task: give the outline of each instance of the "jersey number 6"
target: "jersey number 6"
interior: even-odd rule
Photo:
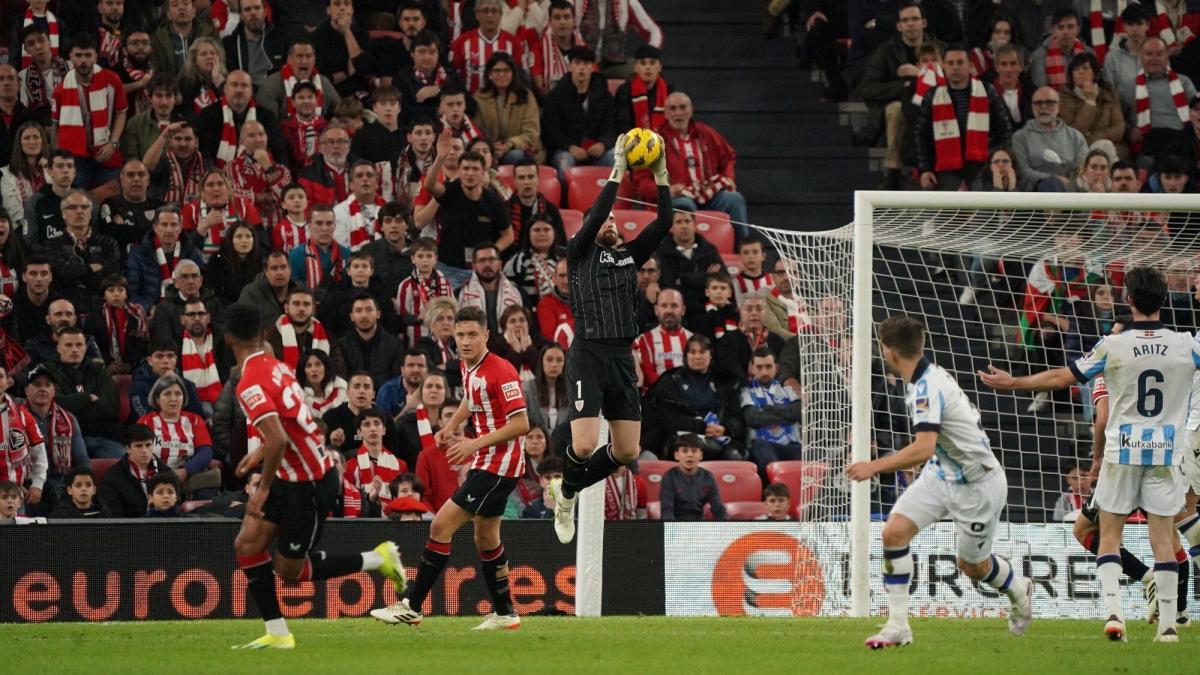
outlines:
[[[1163,373],[1157,370],[1145,370],[1138,376],[1138,391],[1137,410],[1143,417],[1154,417],[1162,413],[1163,403],[1162,390],[1150,386],[1164,381]]]

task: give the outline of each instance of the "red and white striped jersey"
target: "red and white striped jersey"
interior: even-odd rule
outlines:
[[[462,366],[462,378],[473,423],[476,439],[502,428],[510,417],[527,409],[519,375],[511,363],[489,351],[473,368],[468,368],[464,359]],[[520,477],[524,472],[523,435],[496,446],[488,447],[477,452],[471,467],[505,477]]]
[[[692,332],[681,327],[673,331],[669,331],[660,326],[639,335],[634,341],[633,346],[638,355],[643,375],[643,387],[648,388],[654,385],[661,375],[671,369],[685,364],[685,347],[688,339],[692,336]]]
[[[452,287],[447,279],[435,269],[428,279],[422,279],[414,269],[413,275],[402,280],[397,289],[395,304],[398,315],[415,317],[419,322],[405,327],[405,336],[409,347],[415,346],[427,332],[426,326],[421,322],[430,300],[439,297],[454,297]]]
[[[522,46],[515,36],[505,31],[500,31],[493,39],[484,38],[477,28],[464,33],[451,43],[451,65],[461,73],[466,90],[472,94],[476,93],[482,85],[485,65],[489,58],[496,52],[506,52],[512,56],[515,63],[522,64],[523,54]]]
[[[757,277],[747,276],[744,272],[740,272],[733,277],[736,304],[740,306],[745,295],[764,289],[770,289],[774,287],[773,275],[768,273],[764,273]]]
[[[154,431],[156,439],[156,449],[161,460],[172,469],[181,468],[195,453],[197,448],[213,445],[207,425],[199,415],[186,411],[182,411],[178,420],[174,422],[166,421],[157,410],[144,415],[138,420],[138,424],[145,425]]]
[[[34,487],[41,489],[46,479],[48,463],[43,436],[35,419],[25,406],[18,404],[8,395],[0,393],[0,453],[0,480],[9,480],[22,487],[28,482]]]
[[[248,426],[254,426],[273,414],[279,418],[287,437],[287,441],[276,477],[287,482],[302,482],[318,480],[335,465],[332,458],[326,451],[322,435],[305,400],[305,395],[295,378],[294,370],[263,352],[256,352],[244,361],[242,375],[237,386],[238,399],[246,415]],[[255,435],[261,438],[262,434],[255,429]]]

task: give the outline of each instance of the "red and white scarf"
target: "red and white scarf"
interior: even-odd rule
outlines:
[[[306,265],[306,282],[309,288],[316,289],[324,279],[326,275],[321,263],[321,257],[320,250],[315,240],[308,239],[305,261]],[[330,244],[331,267],[330,275],[335,282],[341,279],[342,258],[340,245],[335,241]]]
[[[627,470],[619,474],[611,474],[605,480],[605,520],[637,520],[638,489],[635,475]]]
[[[46,441],[49,458],[59,475],[65,475],[72,468],[73,462],[72,450],[75,427],[70,414],[58,404],[52,402],[50,411],[49,438],[43,439]]]
[[[416,409],[415,414],[418,433],[420,441],[420,452],[432,451],[436,449],[436,443],[428,411],[423,404],[419,404]]]
[[[142,307],[135,303],[128,303],[123,307],[113,307],[105,303],[102,308],[103,316],[110,347],[110,355],[116,362],[127,362],[124,358],[128,336],[141,337],[146,336],[146,318]]]
[[[989,104],[985,87],[980,80],[971,77],[970,84],[971,88],[965,142],[965,154],[962,145],[962,134],[956,117],[954,105],[949,92],[949,85],[935,89],[932,104],[933,132],[936,158],[935,171],[952,171],[961,170],[966,162],[981,162],[987,160],[990,123]]]
[[[14,270],[10,268],[6,261],[0,255],[0,294],[10,298],[14,298],[17,288],[17,276]]]
[[[1151,132],[1151,113],[1150,98],[1148,90],[1147,75],[1143,69],[1139,69],[1135,82],[1135,98],[1136,124],[1143,138]],[[1167,75],[1169,82],[1169,90],[1179,118],[1182,123],[1187,124],[1189,120],[1189,108],[1186,94],[1175,71],[1168,66]],[[1140,154],[1142,143],[1137,143],[1133,149]]]
[[[547,87],[551,88],[555,83],[569,72],[567,59],[555,41],[551,31],[547,28],[543,33],[540,45],[543,67],[542,76]],[[572,37],[574,46],[586,46],[584,41],[579,31],[575,30]]]
[[[199,115],[204,109],[221,99],[215,88],[209,82],[202,83],[197,94],[193,100],[193,108],[194,114]]]
[[[222,108],[222,124],[220,140],[215,163],[218,168],[223,168],[236,157],[238,144],[238,131],[235,126],[233,112],[226,97],[222,96],[219,101]],[[251,98],[248,105],[245,121],[257,121],[255,100]]]
[[[774,287],[771,291],[771,295],[779,300],[788,310],[788,330],[792,333],[799,333],[803,331],[807,332],[812,326],[811,317],[802,308],[800,302],[794,299],[785,297],[779,287]]]
[[[285,216],[274,226],[273,239],[277,247],[287,252],[296,247],[305,245],[308,241],[307,222],[295,223],[289,217]]]
[[[732,316],[726,316],[722,322],[713,322],[711,326],[714,338],[719,339],[723,337],[727,332],[732,332],[738,330],[738,321]],[[706,313],[715,313],[723,310],[710,302],[705,302],[705,309]]]
[[[198,343],[188,334],[183,334],[181,362],[184,377],[195,385],[201,402],[215,403],[220,394],[222,386],[216,364],[211,328],[206,333],[202,341]]]
[[[113,29],[102,24],[98,26],[98,58],[101,62],[112,65],[120,64],[122,55],[120,28]],[[141,78],[134,77],[132,81],[136,81]]]
[[[1060,91],[1065,87],[1067,80],[1067,59],[1057,44],[1051,42],[1046,47],[1045,75],[1048,86]],[[1076,39],[1072,48],[1072,56],[1085,52],[1085,48],[1082,42]]]
[[[140,469],[134,461],[127,456],[127,463],[134,478],[138,481],[143,492],[147,494],[147,482],[157,474],[155,458],[151,459],[145,470]]]
[[[166,155],[170,177],[164,196],[164,201],[169,203],[184,204],[197,198],[202,177],[207,168],[203,157],[198,151],[194,154],[186,169],[182,166],[179,159],[172,153],[168,151]]]
[[[366,447],[362,444],[356,456],[353,475],[355,487],[364,488],[371,485],[377,475],[382,480],[385,486],[393,480],[406,469],[398,458],[384,447],[380,449],[377,457],[373,462]]]
[[[434,85],[440,87],[444,84],[448,76],[447,72],[444,67],[440,66],[433,72],[431,76],[427,76],[418,69],[414,67],[413,71],[413,75],[417,82],[423,86],[427,86]]]
[[[300,357],[300,352],[297,333],[295,328],[285,313],[275,322],[281,338],[282,352],[282,361],[293,370],[297,368]],[[326,331],[318,319],[312,318],[310,322],[312,337],[311,350],[319,349],[328,354],[330,353],[330,343]]]
[[[1173,25],[1169,14],[1162,2],[1155,2],[1156,16],[1151,23],[1150,30],[1164,41],[1168,49],[1181,41],[1177,31]],[[1193,39],[1195,35],[1189,35],[1183,40],[1185,44]],[[1187,8],[1183,6],[1181,17],[1188,13]],[[1147,5],[1151,4],[1144,0],[1142,4]],[[1182,21],[1179,30],[1183,30]]]
[[[328,384],[323,392],[317,392],[310,387],[306,387],[306,391],[311,393],[306,399],[315,417],[320,418],[325,411],[339,405],[347,400],[345,382],[341,378],[335,377]]]
[[[653,101],[645,83],[641,78],[635,75],[630,82],[631,101],[634,113],[634,122],[637,127],[656,130],[666,122],[665,111],[665,102],[668,95],[668,86],[665,80],[660,76],[654,84]]]
[[[461,131],[456,131],[456,135],[462,138],[464,145],[468,145],[475,139],[485,136],[484,132],[476,126],[469,116],[465,115],[462,126]],[[440,121],[443,127],[448,127],[454,130],[444,115],[440,117]]]
[[[357,251],[368,244],[380,235],[377,216],[374,222],[369,223],[363,211],[362,205],[357,198],[352,197],[349,204],[350,224],[350,247],[351,252]],[[376,195],[373,203],[376,208],[376,215],[379,209],[386,204],[382,198]]]
[[[285,63],[280,72],[283,82],[285,96],[286,100],[287,116],[295,116],[296,108],[292,96],[293,88],[301,81],[295,75],[289,63]],[[309,80],[302,80],[311,82],[316,90],[316,101],[319,116],[324,109],[325,99],[321,79],[314,65]]]
[[[922,66],[917,78],[914,83],[914,91],[911,103],[915,106],[920,106],[927,92],[941,86],[945,86],[947,82],[944,72],[940,64],[934,63],[935,64]]]
[[[359,489],[346,478],[344,476],[342,481],[343,501],[342,518],[359,518],[361,515],[362,499]]]
[[[733,182],[726,176],[716,172],[714,168],[707,165],[703,148],[699,135],[693,134],[686,138],[679,135],[672,135],[672,143],[677,153],[684,156],[691,184],[683,189],[682,194],[702,205],[708,204],[719,191],[734,188]],[[712,176],[705,175],[712,169]]]
[[[88,99],[88,119],[85,125],[83,108],[80,97],[80,85],[77,72],[73,67],[66,75],[59,90],[61,98],[58,102],[58,127],[57,146],[69,150],[77,156],[91,157],[94,149],[99,149],[109,142],[111,137],[110,114],[115,103],[115,93],[108,83],[98,76],[103,69],[98,65],[93,65],[91,81],[85,86]],[[118,153],[113,153],[119,163]],[[112,163],[111,157],[105,166]]]
[[[47,23],[48,29],[48,35],[52,57],[58,60],[60,52],[60,27],[56,17],[47,9],[43,17]],[[35,22],[35,16],[31,7],[26,9],[22,26],[22,31],[32,26]],[[22,69],[29,67],[32,63],[32,58],[27,52],[23,52],[21,65]]]
[[[24,427],[21,408],[8,394],[0,394],[0,478],[13,482],[20,486],[24,485],[26,476],[30,473],[32,466],[29,443],[33,440],[29,439],[19,447],[15,447],[9,440],[14,437],[10,434],[10,429],[13,425],[12,417],[16,417],[17,426]]]
[[[181,241],[176,241],[173,251],[171,261],[167,261],[161,242],[156,234],[154,240],[156,260],[160,269],[160,298],[165,296],[165,289],[172,279],[173,272],[180,259],[181,245]]]
[[[1117,44],[1124,32],[1122,14],[1126,7],[1126,0],[1117,0],[1114,29],[1111,43],[1105,40],[1102,6],[1103,0],[1091,0],[1089,15],[1089,24],[1091,45],[1099,63],[1103,66],[1107,55],[1112,45]]]
[[[978,47],[972,49],[969,55],[973,77],[983,78],[994,70],[994,59],[991,50],[985,47]]]

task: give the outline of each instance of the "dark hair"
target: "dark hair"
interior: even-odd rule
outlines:
[[[27,270],[29,266],[38,265],[44,265],[52,267],[52,263],[48,256],[40,252],[34,251],[29,254],[25,261],[22,271]]]
[[[468,97],[466,90],[457,84],[447,84],[442,86],[439,96],[439,102],[446,97],[451,96],[461,95],[465,97]],[[414,44],[415,49],[416,44]]]
[[[264,267],[267,256],[263,256],[254,227],[244,220],[237,218],[226,230],[222,235],[223,239],[219,250],[237,279],[252,279]],[[244,260],[240,259],[234,248],[233,239],[234,232],[243,229],[248,231],[252,238],[252,245]]]
[[[574,4],[568,0],[551,0],[547,12],[548,17],[554,10],[570,10],[574,15],[575,9]]]
[[[258,308],[252,304],[237,302],[225,309],[225,319],[224,323],[226,334],[241,342],[252,342],[259,339],[263,330],[263,320]]]
[[[894,315],[888,317],[878,326],[877,333],[882,344],[894,350],[901,356],[905,358],[914,358],[920,356],[924,347],[925,327],[920,321],[904,315]]]
[[[305,373],[307,362],[310,358],[316,358],[324,365],[324,375],[320,384],[322,392],[336,376],[333,370],[333,366],[331,358],[323,349],[311,349],[303,354],[297,363],[296,374],[296,379],[305,387],[310,386]]]
[[[1079,22],[1079,15],[1072,6],[1063,6],[1053,12],[1051,17],[1050,26],[1054,26],[1061,21],[1067,18],[1074,18],[1078,24]]]
[[[289,57],[297,46],[306,45],[313,48],[315,52],[315,43],[309,36],[303,34],[294,36],[290,39],[287,54]]]
[[[58,328],[55,332],[55,336],[60,338],[66,335],[77,335],[84,336],[86,341],[86,333],[82,328],[76,325],[68,325]]]
[[[75,479],[80,476],[87,476],[92,479],[94,484],[96,481],[95,474],[88,466],[73,466],[66,474],[64,478],[65,486],[69,487],[73,485]]]
[[[365,291],[360,291],[353,296],[351,303],[351,308],[352,310],[354,305],[361,301],[370,301],[375,307],[377,311],[381,308],[377,299],[369,293]]]
[[[463,307],[457,310],[454,321],[455,323],[470,322],[477,322],[481,327],[486,328],[488,324],[486,314],[482,308],[471,306]]]
[[[48,167],[52,167],[55,159],[65,159],[70,160],[73,166],[77,163],[75,157],[71,152],[71,151],[60,148],[52,149],[49,154]]]
[[[480,251],[493,250],[499,254],[499,248],[491,241],[486,240],[477,243],[472,250],[472,260]]]
[[[1136,311],[1148,316],[1152,315],[1159,311],[1166,301],[1168,290],[1165,278],[1162,273],[1150,267],[1140,266],[1127,271],[1125,275],[1125,284],[1128,301]]]
[[[524,155],[512,164],[515,173],[515,169],[519,167],[526,167],[531,166],[538,168],[538,163],[531,157],[527,155]]]
[[[357,415],[355,422],[355,428],[359,428],[365,420],[374,418],[380,420],[386,428],[389,417],[380,409],[374,406],[372,406],[364,410]]]
[[[954,43],[947,44],[943,50],[943,55],[947,57],[950,52],[959,51],[969,55],[970,50],[965,43],[956,42]]]
[[[1091,52],[1082,52],[1074,56],[1071,60],[1067,69],[1067,88],[1074,88],[1075,84],[1073,76],[1073,72],[1078,68],[1084,65],[1088,66],[1092,69],[1095,81],[1098,86],[1103,86],[1104,84],[1102,69],[1097,58]]]
[[[920,0],[901,0],[897,10],[897,15],[905,9],[913,8],[917,8],[921,13],[922,18],[924,18],[924,12]]]
[[[728,285],[733,290],[733,282],[728,273],[722,270],[718,270],[718,271],[710,273],[706,275],[705,287],[714,281]]]
[[[417,46],[433,46],[440,50],[440,41],[434,33],[428,30],[422,30],[413,37],[411,41],[411,50],[415,50]],[[443,88],[443,95],[447,89]]]
[[[1133,24],[1148,23],[1153,16],[1149,8],[1137,3],[1129,3],[1120,15],[1122,23],[1126,26]]]
[[[48,159],[52,148],[46,128],[36,121],[31,120],[20,125],[12,135],[13,145],[11,156],[9,160],[9,170],[15,175],[31,181],[34,179],[34,172],[40,178],[43,172],[41,168],[37,166],[30,168],[20,143],[20,138],[27,129],[37,129],[42,140],[42,147],[39,160],[35,161],[35,165],[40,163],[40,159]]]
[[[125,436],[125,445],[130,446],[136,443],[147,442],[156,442],[156,437],[154,431],[144,424],[135,423],[127,426]]]
[[[146,489],[147,495],[151,495],[159,485],[170,485],[174,490],[177,496],[181,496],[182,492],[181,484],[178,477],[174,472],[169,471],[165,472],[157,473],[146,482]]]
[[[314,291],[306,286],[300,285],[294,285],[289,287],[286,293],[284,302],[285,304],[295,295],[303,294],[315,298],[315,294]],[[275,251],[271,253],[274,255]]]
[[[422,498],[427,490],[419,477],[415,474],[410,472],[400,473],[389,485],[394,495],[398,490],[398,486],[403,483],[409,483],[412,487],[413,492]]]
[[[423,236],[417,238],[410,246],[409,251],[411,255],[419,251],[428,251],[437,254],[438,246],[436,241],[432,238]]]
[[[147,351],[147,355],[153,354],[157,352],[170,352],[178,355],[179,351],[179,347],[172,341],[168,339],[155,339],[150,342]]]
[[[699,346],[705,350],[711,352],[713,351],[713,345],[711,340],[704,334],[697,333],[692,335],[687,341],[685,345],[685,352],[690,350],[691,346],[694,344]]]
[[[760,346],[753,351],[752,358],[765,358],[769,357],[776,360],[776,354],[767,346]]]
[[[563,353],[565,367],[566,350],[555,341],[547,344],[541,349],[535,371],[535,377],[538,405],[546,408],[550,403],[550,392],[546,384],[546,378],[543,364],[545,356],[550,350],[557,350]],[[567,394],[565,371],[559,375],[554,384],[554,398],[557,404],[568,401]]]
[[[0,496],[10,495],[14,493],[20,497],[24,494],[20,485],[12,481],[6,480],[0,480]]]
[[[388,85],[377,87],[372,96],[373,102],[378,103],[384,101],[394,101],[399,102],[401,97],[399,90],[392,86]]]
[[[740,253],[745,246],[754,244],[758,244],[763,250],[765,253],[766,245],[764,239],[756,234],[751,233],[742,238],[737,247],[737,251]]]
[[[428,368],[432,367],[428,352],[422,348],[414,346],[407,349],[404,353],[404,358],[413,357],[420,357],[425,361],[427,369]]]
[[[1114,316],[1113,323],[1116,324],[1120,324],[1123,326],[1129,326],[1133,321],[1132,314],[1126,311],[1121,311]]]
[[[153,220],[153,224],[158,224],[161,220],[162,215],[169,214],[174,214],[181,217],[181,209],[178,204],[171,202],[158,207],[155,211]]]
[[[553,456],[545,456],[541,463],[536,470],[540,477],[551,473],[562,474],[565,472],[565,462],[561,457]]]
[[[100,289],[102,293],[113,287],[121,287],[128,288],[128,283],[126,277],[120,273],[113,273],[103,278],[100,284]]]
[[[49,37],[49,33],[48,26],[34,22],[27,27],[23,28],[21,39],[22,43],[31,36],[40,34]]]
[[[408,126],[407,131],[410,132],[418,126],[429,126],[436,132],[440,131],[439,127],[439,123],[427,115],[419,115],[414,118]]]
[[[567,50],[566,56],[569,61],[581,61],[591,63],[595,63],[597,60],[596,53],[585,45],[576,45]]]
[[[780,483],[772,483],[764,488],[764,501],[770,497],[785,497],[789,499],[791,498],[790,490],[786,484]]]
[[[1187,160],[1173,154],[1161,154],[1156,158],[1155,165],[1155,171],[1160,175],[1166,174],[1171,175],[1186,175],[1190,174]]]
[[[95,32],[78,32],[71,36],[71,52],[77,49],[82,50],[98,50],[98,42]]]
[[[165,73],[154,73],[144,90],[148,97],[157,91],[169,93],[173,95],[178,92],[178,82],[175,78]]]
[[[512,56],[508,52],[501,51],[492,53],[485,64],[483,84],[477,93],[486,93],[494,96],[499,94],[498,89],[490,79],[490,75],[495,67],[503,63],[509,67],[513,75],[512,81],[508,88],[508,92],[514,95],[516,104],[523,105],[528,101],[529,91],[523,83],[519,73],[519,69]]]
[[[403,220],[407,223],[409,212],[407,207],[404,203],[397,201],[390,201],[383,205],[378,212],[378,218],[381,223],[384,218],[399,218]]]
[[[502,312],[498,322],[498,327],[501,332],[505,330],[508,321],[516,314],[523,314],[532,331],[534,324],[532,313],[522,304],[512,304],[505,308]]]
[[[1109,171],[1110,178],[1114,174],[1119,170],[1128,170],[1133,171],[1136,175],[1138,170],[1135,164],[1128,160],[1119,160],[1111,164]]]
[[[676,436],[670,445],[672,454],[682,448],[693,448],[703,450],[705,447],[705,443],[698,435],[691,433],[684,433]]]
[[[369,262],[373,270],[375,265],[373,255],[368,251],[364,249],[360,249],[350,254],[350,255],[347,259],[347,270],[349,267],[349,263],[356,261],[364,261]]]
[[[302,81],[293,86],[292,95],[293,98],[301,92],[307,91],[315,95],[318,93],[315,84],[311,81]]]
[[[458,161],[459,161],[460,167],[463,162],[471,161],[479,163],[482,166],[486,166],[486,162],[480,153],[468,150],[461,154]]]

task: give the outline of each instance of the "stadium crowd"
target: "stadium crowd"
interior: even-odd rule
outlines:
[[[550,517],[546,483],[561,472],[569,405],[563,359],[574,335],[563,247],[608,173],[617,134],[634,126],[654,128],[664,137],[675,212],[670,236],[639,272],[642,333],[634,344],[645,415],[642,468],[607,479],[605,508],[608,518],[794,518],[802,508],[769,464],[800,459],[798,341],[827,322],[844,323],[844,308],[831,300],[809,315],[791,290],[784,261],[769,261],[766,242],[746,231],[747,205],[737,188],[734,150],[719,131],[695,119],[691,98],[671,85],[662,58],[663,33],[639,0],[4,0],[0,32],[0,393],[0,522],[16,516],[125,517],[213,514],[237,517],[258,481],[237,479],[232,470],[255,444],[234,394],[239,372],[223,337],[223,307],[252,302],[269,325],[265,342],[296,374],[337,460],[345,491],[334,516],[428,519],[456,487],[467,467],[450,465],[432,437],[459,404],[463,382],[452,333],[455,309],[475,305],[488,315],[489,349],[511,361],[523,376],[532,427],[525,439],[528,471],[508,510],[511,517]],[[654,181],[639,171],[622,188],[622,217],[644,224]],[[731,475],[700,460],[740,460]]]

